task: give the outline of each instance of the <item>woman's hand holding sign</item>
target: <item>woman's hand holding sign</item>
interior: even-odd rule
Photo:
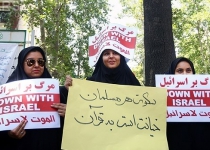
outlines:
[[[69,89],[69,87],[72,86],[72,77],[70,75],[66,75],[66,79],[64,85],[65,86],[68,91]]]
[[[66,104],[60,103],[55,103],[50,107],[56,108],[58,112],[59,115],[63,117],[65,116],[66,108]]]
[[[19,139],[23,138],[25,136],[26,132],[24,129],[25,125],[26,127],[27,120],[22,120],[20,124],[14,129],[9,131],[8,133],[10,137],[14,138]]]

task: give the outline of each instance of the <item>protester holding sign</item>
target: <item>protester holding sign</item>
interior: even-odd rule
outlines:
[[[136,42],[136,33],[137,35],[136,29],[132,27],[128,27],[117,24],[109,24],[102,29],[100,33],[93,36],[89,37],[89,65],[91,66],[95,66],[95,68],[94,72],[91,77],[87,78],[87,80],[108,83],[126,85],[135,85],[139,86],[140,84],[128,66],[126,62],[127,61],[133,58]]]
[[[73,149],[84,150],[89,149],[93,150],[104,149],[116,150],[141,149],[145,150],[147,149],[154,150],[158,149],[167,150],[168,148],[166,137],[166,119],[165,115],[166,111],[166,101],[165,101],[167,94],[166,89],[156,88],[141,87],[139,82],[128,66],[126,62],[133,57],[136,38],[136,33],[134,29],[115,24],[110,24],[105,26],[99,34],[89,38],[89,65],[95,68],[92,76],[87,78],[88,81],[74,79],[73,84],[71,76],[66,76],[65,86],[67,87],[71,86],[68,98],[70,100],[67,107],[62,144],[62,149]],[[155,120],[163,125],[160,130],[156,124],[151,123],[150,118],[153,118],[152,115],[156,115]],[[157,130],[159,132],[158,136],[154,135]],[[151,130],[151,134],[145,133],[149,130]],[[159,90],[166,90],[160,94]],[[149,90],[154,89],[154,94]],[[134,94],[139,98],[133,98]],[[135,114],[139,117],[135,119]],[[149,113],[151,117],[146,117]],[[152,98],[148,98],[151,96],[155,96]],[[160,105],[156,105],[159,103],[163,103]],[[148,123],[144,122],[146,119]],[[129,96],[130,93],[133,96]],[[135,102],[136,99],[139,102]],[[143,104],[145,106],[139,106]],[[152,129],[154,126],[156,129]],[[148,109],[148,111],[143,110]]]
[[[132,27],[128,27],[117,24],[110,24],[105,26],[104,26],[101,31],[97,34],[93,36],[89,37],[89,64],[91,67],[95,66],[95,69],[91,77],[87,78],[87,80],[114,84],[129,85],[135,85],[140,86],[139,82],[128,66],[126,62],[134,56],[134,51],[136,43],[136,33],[137,35],[136,29]],[[67,89],[72,84],[72,80],[70,76],[67,76],[65,84]]]
[[[60,103],[55,103],[50,107],[57,109],[58,113],[61,117],[61,128],[39,129],[24,129],[28,121],[23,119],[19,125],[14,129],[10,131],[0,131],[0,149],[3,150],[57,150],[61,150],[61,141],[63,124],[66,106],[67,97],[65,97],[66,93],[64,94],[66,91],[65,87],[60,87]],[[45,65],[47,60],[44,51],[40,47],[36,47],[32,46],[24,49],[21,51],[18,57],[18,63],[16,68],[6,83],[20,80],[30,79],[43,78],[52,78]]]
[[[209,123],[199,122],[167,122],[167,136],[169,148],[171,150],[208,150],[210,146],[208,139],[209,139],[210,131],[209,127],[210,125]],[[175,59],[171,64],[171,66],[167,74],[184,75],[190,75],[195,74],[195,71],[193,63],[188,59],[183,57],[182,57]]]

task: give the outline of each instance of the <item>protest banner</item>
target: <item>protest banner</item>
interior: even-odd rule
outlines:
[[[0,131],[13,129],[19,125],[22,120],[26,120],[28,121],[24,129],[47,128],[60,128],[60,118],[57,112],[58,111],[50,106],[54,103],[59,103],[60,101],[59,88],[59,84],[58,80],[52,79],[41,78],[39,79],[35,79],[23,80],[12,82],[6,84],[0,85]]]
[[[123,26],[119,24],[113,24],[113,23],[103,27],[101,31],[97,34],[89,37],[89,64],[90,66],[94,66],[97,62],[102,52],[106,49],[110,49],[114,50],[126,58],[126,62],[134,57],[134,51],[136,44],[137,29],[133,27],[129,27]]]
[[[18,48],[18,44],[8,43],[0,43],[0,85],[3,84],[5,84],[8,79],[9,75],[13,72],[17,64],[17,59],[19,52]]]
[[[167,88],[168,95],[167,98],[167,121],[170,122],[210,122],[210,85],[209,78],[210,80],[210,75],[156,75],[156,87],[162,87]]]
[[[155,150],[159,149],[164,150],[168,149],[166,137],[166,106],[167,90],[163,88],[133,86],[129,86],[112,84],[108,84],[77,79],[73,79],[74,84],[70,87],[69,91],[68,100],[63,133],[62,149],[67,150],[129,150],[140,149]]]

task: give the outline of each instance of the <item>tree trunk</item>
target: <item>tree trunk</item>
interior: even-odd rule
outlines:
[[[172,12],[171,1],[169,0],[144,0],[144,33],[145,56],[145,85],[148,86],[155,86],[155,74],[165,74],[168,69],[173,59],[175,59],[175,53],[173,37],[172,28]]]

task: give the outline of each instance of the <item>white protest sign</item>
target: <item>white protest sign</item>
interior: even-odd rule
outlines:
[[[114,50],[122,55],[129,60],[130,58],[131,60],[134,56],[134,51],[136,44],[137,29],[133,27],[129,27],[123,26],[119,24],[109,24],[102,28],[101,32],[93,36],[89,37],[89,64],[90,66],[94,66],[97,62],[102,52],[106,49],[110,49]]]
[[[14,70],[17,64],[17,59],[19,52],[18,48],[18,44],[6,43],[0,43],[0,85],[6,83],[7,80],[10,75]]]
[[[210,122],[210,75],[156,75],[156,87],[162,87],[167,88],[168,93],[167,100],[167,122]]]
[[[60,128],[60,118],[57,112],[58,111],[50,106],[54,103],[60,103],[59,84],[58,80],[53,79],[39,78],[41,79],[36,79],[22,80],[0,85],[0,130],[9,130],[13,129],[18,126],[18,125],[23,119],[28,121],[26,125],[25,129],[44,128]]]

